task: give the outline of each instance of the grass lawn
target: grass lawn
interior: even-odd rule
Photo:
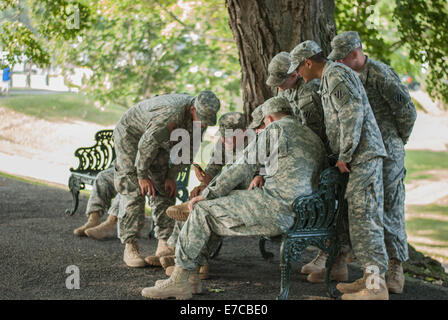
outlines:
[[[53,121],[81,120],[96,123],[102,125],[112,125],[118,122],[121,116],[127,109],[117,105],[111,105],[103,111],[94,106],[94,101],[83,95],[76,93],[54,93],[56,94],[16,95],[0,99],[0,107],[4,107],[15,111],[46,120]]]
[[[421,150],[406,150],[405,165],[407,172],[406,183],[412,180],[421,179],[429,179],[434,177],[430,174],[424,172],[426,171],[431,170],[448,170],[448,152],[440,152]]]
[[[421,206],[413,205],[407,206],[406,217],[406,226],[409,242],[418,250],[444,263],[448,263],[448,206],[444,205],[432,204]],[[428,173],[429,170],[448,170],[448,152],[439,152],[420,150],[408,150],[406,153],[405,164],[407,171],[406,183],[415,180],[433,180],[437,179],[437,174]]]
[[[425,253],[436,259],[445,263],[448,263],[448,206],[432,204],[431,205],[421,206],[408,206],[408,209],[406,213],[406,227],[409,241],[416,249]]]

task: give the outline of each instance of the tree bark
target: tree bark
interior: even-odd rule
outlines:
[[[282,51],[290,52],[299,43],[306,40],[314,40],[321,46],[326,55],[330,52],[330,41],[336,34],[336,27],[334,19],[334,0],[226,0],[226,4],[229,14],[229,24],[238,48],[242,75],[243,109],[249,121],[252,110],[272,96],[276,92],[265,84],[268,74],[268,65],[271,59],[278,53]]]

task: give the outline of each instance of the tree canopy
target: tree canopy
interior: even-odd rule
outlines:
[[[235,110],[237,98],[241,95],[238,53],[228,22],[228,15],[224,0],[154,0],[3,0],[0,5],[0,46],[4,53],[0,62],[4,66],[27,60],[44,67],[50,65],[60,66],[65,74],[70,74],[76,66],[90,70],[91,76],[83,82],[80,91],[92,95],[103,107],[112,102],[129,107],[135,102],[153,95],[176,91],[194,93],[206,89],[214,90],[222,98],[224,109]],[[355,0],[337,0],[335,18],[338,31],[355,30],[360,33],[366,52],[372,57],[390,64],[399,73],[425,80],[427,92],[433,97],[448,103],[448,71],[445,66],[448,58],[448,10],[444,0],[397,0],[393,1]]]

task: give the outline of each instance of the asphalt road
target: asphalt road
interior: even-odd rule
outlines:
[[[73,229],[84,223],[86,218],[83,214],[88,199],[82,196],[77,214],[71,217],[64,216],[64,212],[71,204],[71,196],[67,189],[32,184],[0,176],[0,299],[56,299],[60,300],[89,299],[143,299],[140,294],[143,287],[152,286],[156,280],[165,278],[163,269],[150,267],[137,269],[127,267],[122,260],[123,246],[118,239],[99,241],[73,236]],[[267,246],[276,254],[272,262],[265,262],[258,251],[258,238],[226,238],[219,256],[210,262],[211,279],[204,281],[205,294],[194,296],[194,300],[207,300],[252,299],[256,300],[275,299],[280,289],[280,273],[278,261],[279,246],[274,243]],[[310,284],[306,282],[305,276],[298,273],[299,268],[313,257],[314,252],[306,251],[300,263],[293,264],[289,299],[317,299],[326,297],[325,286],[321,284]],[[424,283],[418,280],[408,278],[403,295],[391,295],[390,299],[430,299],[448,299],[448,289]],[[65,282],[73,283],[69,277],[73,276],[73,271],[66,273],[68,266],[79,267],[80,289],[68,289]],[[141,239],[140,245],[143,255],[153,254],[156,247],[156,239]],[[361,276],[361,271],[356,266],[350,265],[350,280],[354,280]]]

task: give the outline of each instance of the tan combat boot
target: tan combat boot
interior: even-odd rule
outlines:
[[[191,272],[182,268],[176,265],[169,279],[159,281],[152,287],[147,287],[142,290],[142,296],[147,298],[154,299],[165,299],[174,297],[179,300],[183,300],[192,298],[192,288],[191,284],[189,280]]]
[[[175,264],[175,255],[171,255],[167,256],[163,256],[159,258],[162,267],[165,269],[166,269],[171,266],[174,266]]]
[[[86,229],[95,227],[95,226],[99,225],[100,221],[100,216],[99,212],[91,212],[89,215],[89,217],[87,223],[86,223],[80,227],[74,230],[74,234],[77,236],[86,236],[85,231]]]
[[[190,211],[188,207],[189,202],[188,201],[178,205],[171,206],[166,210],[166,214],[171,218],[178,221],[186,221],[188,218]]]
[[[206,265],[200,266],[199,273],[199,277],[202,281],[203,280],[209,279],[209,266],[208,264]]]
[[[310,262],[302,267],[301,272],[303,274],[309,274],[311,273],[320,271],[325,268],[326,258],[327,260],[328,255],[326,254],[321,250],[320,250],[317,256]]]
[[[363,277],[351,283],[338,283],[336,286],[337,290],[338,290],[342,293],[354,293],[366,288],[366,285],[365,285],[367,277],[369,274],[364,273]]]
[[[165,273],[167,276],[171,276],[172,273],[174,269],[174,265],[172,266],[170,266],[165,269]]]
[[[390,293],[394,293],[399,294],[403,292],[404,285],[405,279],[403,272],[403,268],[401,262],[398,260],[393,258],[389,262],[389,271],[387,285],[389,292]]]
[[[346,293],[342,295],[341,299],[344,300],[389,300],[389,294],[386,283],[385,278],[385,273],[380,274],[382,275],[377,276],[375,281],[371,285],[377,287],[370,288],[366,287],[357,292],[351,293]]]
[[[203,280],[209,279],[209,266],[207,265],[202,265],[204,266],[200,266],[199,273],[199,277],[202,281]],[[174,266],[168,266],[165,270],[165,274],[169,277],[172,273],[174,269]]]
[[[89,237],[98,240],[100,240],[114,237],[116,234],[117,217],[115,216],[109,215],[107,219],[107,220],[95,227],[85,230],[85,234]]]
[[[126,264],[127,266],[132,267],[142,267],[146,266],[145,260],[139,255],[139,249],[137,241],[133,241],[125,244],[125,248],[123,260]]]
[[[168,247],[166,239],[159,239],[158,242],[158,247],[157,247],[155,255],[151,256],[147,256],[145,259],[146,263],[153,266],[161,266],[160,257],[165,256],[174,255],[174,248],[172,247]]]
[[[336,260],[331,270],[330,279],[331,280],[342,282],[348,281],[348,273],[347,260],[348,256],[342,252]],[[307,281],[313,283],[321,283],[325,281],[326,268],[319,271],[310,273],[307,277]]]
[[[200,275],[198,272],[198,270],[194,270],[196,271],[191,272],[188,281],[190,282],[192,289],[192,294],[201,294],[202,292],[202,284],[201,280]],[[157,280],[155,284],[155,286],[158,286],[163,280]],[[170,271],[171,269],[170,276],[174,268],[174,266],[170,266]]]

